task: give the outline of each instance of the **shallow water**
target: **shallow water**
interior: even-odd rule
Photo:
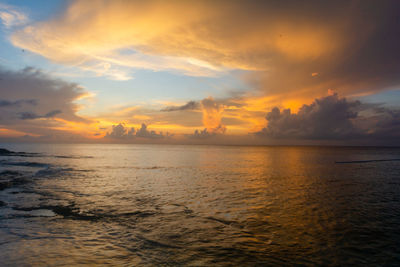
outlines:
[[[400,265],[400,148],[250,147],[135,145],[20,145],[2,144],[2,148],[25,153],[0,155],[0,264],[15,266],[69,266],[82,264],[127,266],[138,265],[238,266],[273,265]]]

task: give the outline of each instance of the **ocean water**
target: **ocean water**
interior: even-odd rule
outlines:
[[[295,265],[314,266],[372,265],[387,266],[400,265],[400,148],[312,147],[243,147],[221,146],[114,145],[20,145],[4,144],[0,147],[21,153],[0,152],[0,266],[74,266],[87,264],[96,265],[131,266],[289,266]]]

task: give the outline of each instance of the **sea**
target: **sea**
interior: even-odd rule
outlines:
[[[400,148],[372,147],[237,146],[117,144],[0,144],[0,236],[0,266],[221,266],[400,266]]]

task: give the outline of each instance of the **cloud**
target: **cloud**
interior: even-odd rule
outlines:
[[[25,114],[24,128],[20,124],[20,118],[5,126],[0,123],[0,138],[3,142],[7,141],[36,142],[92,142],[125,143],[205,144],[246,145],[269,145],[278,144],[282,145],[293,144],[299,145],[310,144],[330,145],[334,144],[345,145],[400,145],[400,109],[385,106],[381,104],[374,104],[340,98],[336,93],[316,99],[310,104],[304,104],[297,113],[293,113],[288,109],[273,108],[266,116],[267,124],[263,129],[255,134],[248,134],[234,135],[225,133],[223,126],[219,124],[220,129],[214,129],[192,130],[192,134],[180,133],[174,135],[169,133],[175,129],[169,125],[164,128],[169,130],[165,133],[149,129],[146,123],[137,128],[129,127],[123,123],[114,124],[111,129],[105,136],[97,131],[107,129],[97,124],[94,132],[86,137],[79,135],[79,132],[72,132],[54,127],[52,115],[62,115],[55,111],[41,116],[37,115],[42,113]],[[220,105],[214,100],[207,99],[205,106],[214,109]],[[3,139],[7,132],[13,131],[21,137],[11,139]],[[29,108],[30,104],[22,104]],[[43,120],[45,116],[50,117]],[[6,110],[11,107],[1,109]]]
[[[276,107],[266,114],[266,119],[268,124],[257,135],[275,139],[343,140],[350,141],[358,139],[374,141],[374,143],[383,141],[381,139],[390,138],[385,141],[392,141],[400,138],[400,110],[385,108],[378,105],[364,104],[358,101],[349,101],[344,98],[339,98],[337,94],[327,96],[316,99],[311,105],[303,105],[299,110],[297,114],[291,113],[291,109],[286,109],[280,110]]]
[[[107,114],[107,125],[121,121],[136,125],[144,121],[154,127],[170,127],[186,133],[205,127],[204,135],[225,132],[226,128],[240,133],[263,130],[260,134],[275,138],[310,138],[325,139],[390,134],[390,129],[395,129],[397,120],[394,111],[377,112],[371,109],[365,110],[365,105],[331,96],[327,99],[320,98],[329,88],[348,98],[385,90],[399,85],[400,51],[399,22],[400,3],[396,1],[370,2],[366,4],[362,1],[305,1],[300,5],[294,1],[238,1],[234,0],[200,1],[105,1],[99,0],[89,1],[78,0],[68,2],[66,10],[46,21],[37,22],[16,30],[10,38],[14,45],[41,55],[54,62],[72,66],[114,79],[125,80],[130,78],[135,69],[149,69],[159,71],[169,71],[180,74],[213,76],[232,70],[246,70],[231,72],[240,76],[251,90],[242,96],[222,101],[211,97],[201,101],[163,109],[143,107],[118,114]],[[8,118],[15,124],[22,112],[30,112],[39,116],[58,109],[62,111],[55,117],[73,121],[79,121],[74,97],[64,98],[60,107],[52,104],[51,97],[34,107],[25,102],[0,108],[9,111],[0,114],[3,121]],[[35,99],[33,95],[22,95],[4,99],[13,103],[22,99]],[[338,117],[331,126],[320,118],[322,127],[315,126],[318,116],[329,119]],[[275,106],[279,107],[269,113],[269,124],[265,127],[264,114]],[[310,128],[301,125],[309,122]],[[40,120],[25,120],[30,123]],[[285,122],[290,120],[294,125]]]
[[[215,136],[215,133],[209,133],[206,128],[202,130],[195,130],[193,134],[189,135],[186,135],[187,137],[192,138],[199,139],[203,139],[208,138],[212,136]]]
[[[200,106],[198,102],[192,101],[190,101],[185,104],[180,106],[169,106],[161,110],[162,111],[170,112],[173,111],[178,111],[191,110],[195,110],[199,109]]]
[[[79,85],[52,78],[36,69],[28,67],[20,71],[7,71],[0,68],[0,99],[3,101],[1,107],[10,109],[11,108],[23,108],[28,104],[32,110],[31,112],[46,114],[55,110],[62,112],[61,118],[72,121],[86,121],[75,114],[78,110],[78,105],[73,102],[87,95]]]
[[[219,128],[214,128],[212,132],[211,132],[206,128],[205,128],[202,130],[198,130],[196,129],[193,134],[188,134],[184,135],[188,138],[193,139],[198,139],[202,140],[203,139],[209,139],[209,138],[218,136],[225,133],[226,129],[226,128],[220,125],[219,124]]]
[[[47,21],[35,23],[15,32],[11,38],[14,45],[41,55],[55,62],[74,66],[118,79],[128,79],[133,69],[146,69],[177,72],[186,75],[217,75],[228,70],[237,69],[249,71],[243,77],[250,87],[273,100],[275,105],[291,99],[298,101],[306,100],[310,101],[332,88],[344,96],[380,91],[399,85],[400,49],[399,20],[400,2],[394,0],[381,3],[377,1],[366,4],[361,1],[304,1],[300,7],[295,1],[274,2],[268,1],[151,1],[89,1],[79,0],[70,2],[65,12]]]
[[[100,116],[104,119],[113,122],[123,121],[128,124],[132,125],[136,125],[141,123],[150,124],[157,130],[165,131],[165,129],[182,134],[192,133],[197,129],[207,128],[209,133],[225,133],[227,129],[225,125],[230,125],[231,133],[238,134],[247,134],[248,130],[252,125],[255,115],[257,120],[264,120],[265,112],[246,111],[246,105],[238,102],[234,99],[219,99],[208,98],[198,101],[189,101],[183,105],[170,105],[160,109],[159,104],[151,106],[130,106],[120,107]],[[261,129],[261,126],[255,130]]]
[[[13,101],[4,100],[0,99],[0,107],[12,107],[21,106],[23,104],[37,105],[37,101],[34,99],[24,100],[24,99]]]
[[[224,105],[220,103],[218,103],[211,97],[209,97],[204,99],[200,102],[203,113],[203,124],[207,131],[213,133],[225,133],[226,129],[226,127],[225,126],[221,124],[222,114],[224,110]]]
[[[86,92],[79,85],[52,78],[38,70],[33,68],[26,68],[20,71],[5,70],[0,67],[0,127],[35,135],[45,135],[49,133],[50,129],[62,129],[76,131],[77,129],[70,128],[70,126],[80,123],[84,124],[89,123],[89,120],[77,115],[79,108],[75,101],[85,96]],[[65,129],[68,123],[70,129]]]
[[[126,138],[130,138],[135,136],[135,130],[133,127],[129,129],[126,129],[122,123],[117,124],[119,125],[114,125],[112,126],[112,130],[111,132],[106,134],[106,137],[111,138],[119,139]]]
[[[378,107],[373,110],[374,111],[373,115],[359,122],[366,127],[368,135],[372,137],[377,140],[382,139],[387,141],[391,141],[396,142],[399,146],[400,134],[400,109],[392,109],[384,107]]]
[[[175,32],[187,22],[195,21],[198,16],[195,7],[188,9],[176,2],[171,5],[162,2],[122,1],[109,2],[105,1],[94,1],[89,4],[84,1],[75,1],[70,3],[65,13],[49,21],[32,24],[18,31],[11,37],[13,44],[41,55],[55,62],[79,67],[85,70],[94,72],[98,75],[105,76],[115,79],[129,79],[131,75],[131,68],[171,71],[196,76],[211,76],[222,69],[203,60],[188,55],[183,56],[167,53],[152,53],[152,44],[165,41],[150,39],[176,34],[183,35],[187,34]]]
[[[142,123],[140,128],[136,130],[132,127],[129,129],[125,127],[122,123],[117,124],[119,125],[113,125],[112,127],[112,131],[106,134],[105,138],[117,139],[126,140],[130,140],[138,138],[153,139],[161,139],[165,137],[169,137],[170,135],[168,132],[165,136],[162,132],[157,133],[156,131],[150,130],[147,129],[147,125]]]
[[[20,117],[18,117],[22,120],[30,120],[44,118],[52,118],[56,115],[62,113],[62,111],[58,110],[55,110],[51,111],[46,114],[41,116],[36,114],[32,112],[24,112],[20,113]]]
[[[0,19],[2,23],[6,28],[10,28],[14,26],[18,26],[26,24],[28,20],[27,16],[22,12],[16,8],[12,6],[0,3]]]
[[[294,138],[317,139],[343,138],[351,136],[356,132],[354,128],[351,120],[356,118],[358,114],[354,109],[361,104],[358,101],[350,102],[343,98],[339,98],[337,94],[317,99],[310,105],[303,105],[300,109],[297,114],[292,114],[290,109],[285,109],[281,111],[276,107],[272,109],[272,111],[267,113],[266,118],[268,125],[259,133],[268,136],[276,138]]]
[[[136,135],[137,137],[148,138],[163,138],[164,136],[162,132],[158,133],[157,133],[154,131],[152,131],[148,130],[146,125],[144,124],[142,124],[140,129],[137,130]],[[167,135],[169,135],[168,132]]]

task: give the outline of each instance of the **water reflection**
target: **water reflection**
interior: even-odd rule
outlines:
[[[44,171],[31,167],[30,182],[8,188],[0,192],[0,197],[7,205],[0,208],[0,226],[4,240],[1,244],[0,256],[13,265],[72,265],[83,264],[142,265],[252,265],[256,264],[283,265],[303,264],[308,265],[379,264],[383,262],[393,264],[399,261],[400,185],[398,178],[400,171],[399,162],[373,162],[362,164],[337,165],[334,161],[366,159],[381,157],[399,157],[400,150],[390,149],[283,147],[247,147],[120,145],[45,145],[33,146],[7,147],[16,151],[37,152],[43,153],[32,161],[48,164]],[[13,157],[12,161],[25,160]],[[14,170],[21,171],[15,165]]]

